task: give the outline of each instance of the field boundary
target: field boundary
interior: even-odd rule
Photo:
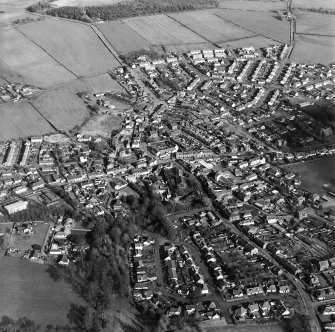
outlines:
[[[38,108],[34,107],[36,106],[34,105],[30,102],[28,103],[43,117],[56,132],[60,132],[59,131],[51,121],[50,123],[50,119],[49,121],[38,109]]]
[[[29,37],[23,32],[16,27],[13,27],[14,29],[20,33],[26,38],[33,43],[38,47],[50,57],[60,65],[77,78],[79,78],[79,76],[74,73],[74,72],[69,69],[63,64],[48,52],[42,47]]]
[[[301,35],[314,36],[318,37],[318,36],[322,37],[326,37],[335,38],[335,35],[318,34],[310,33],[296,32],[296,35]]]
[[[97,26],[90,24],[87,25],[93,30],[93,31],[99,39],[103,44],[109,51],[114,57],[121,66],[123,65],[123,63],[119,57],[117,51],[100,30]]]

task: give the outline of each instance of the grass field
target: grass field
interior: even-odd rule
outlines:
[[[32,102],[32,103],[39,111],[42,114],[58,129],[65,130],[70,130],[75,126],[82,123],[90,114],[88,108],[77,94],[79,92],[91,90],[88,84],[82,81],[78,81],[72,85],[51,90],[37,96]]]
[[[335,61],[335,37],[314,36],[298,35],[297,34],[295,46],[291,55],[291,60],[297,62],[317,63],[328,64]]]
[[[42,248],[47,235],[48,235],[49,225],[48,223],[40,222],[38,222],[36,229],[34,234],[32,234],[27,237],[23,236],[25,235],[17,234],[14,230],[14,233],[13,233],[9,244],[10,248],[15,248],[21,250],[27,250],[32,249],[32,245],[37,244],[39,244]]]
[[[79,76],[92,75],[105,72],[118,66],[118,62],[108,50],[89,26],[70,22],[63,21],[56,19],[49,19],[24,25],[19,28],[23,32],[68,69]]]
[[[25,316],[41,324],[45,324],[64,325],[68,324],[67,315],[71,303],[82,303],[80,299],[67,284],[60,282],[54,282],[45,271],[47,267],[44,265],[35,264],[27,261],[12,258],[1,255],[0,260],[0,310],[1,316],[6,315],[15,319]]]
[[[1,42],[0,53],[1,60],[0,63],[0,71],[3,77],[12,82],[24,82],[39,87],[49,87],[62,82],[67,82],[76,77],[54,60],[41,49],[15,29],[7,27],[9,28],[0,28],[0,38]],[[40,24],[41,22],[36,23]]]
[[[228,48],[233,49],[242,47],[253,46],[256,48],[260,48],[275,44],[273,40],[260,36],[254,36],[256,37],[251,37],[229,42],[224,43],[220,43],[217,45],[223,48]]]
[[[89,86],[92,93],[104,92],[111,91],[124,91],[124,90],[121,85],[111,78],[109,74],[103,74],[101,75],[100,75],[85,79],[86,82]]]
[[[0,105],[0,141],[5,141],[14,138],[24,137],[36,135],[41,135],[49,133],[54,132],[54,130],[50,125],[29,103],[25,102],[17,102],[19,103],[6,104]]]
[[[149,42],[143,38],[129,27],[125,24],[119,21],[112,22],[108,22],[98,25],[99,30],[102,32],[107,39],[120,54],[125,53],[139,49],[140,49],[149,45]]]
[[[292,0],[292,7],[299,8],[314,8],[318,9],[320,8],[329,9],[333,9],[334,11],[334,0]]]
[[[207,328],[209,329],[204,328],[204,331],[209,332],[222,332],[220,331],[229,332],[279,332],[284,332],[284,330],[278,325],[263,325],[265,326],[259,325],[249,325],[245,326],[241,325],[243,326],[227,326],[215,328],[216,327]]]
[[[262,35],[266,37],[282,43],[289,43],[290,33],[290,25],[288,21],[281,21],[277,19],[275,13],[267,12],[257,12],[239,11],[219,9],[216,12],[217,15],[234,23],[244,28],[248,29],[252,31],[256,34]]]
[[[323,35],[330,35],[335,37],[335,16],[333,15],[323,14],[311,12],[301,11],[295,11],[294,13],[297,19],[297,33],[303,33]]]
[[[112,115],[97,115],[89,120],[81,129],[82,132],[86,135],[97,135],[108,138],[111,136],[111,131],[115,129],[119,129],[122,122],[123,118],[122,116]]]
[[[123,20],[130,28],[147,40],[150,44],[157,45],[173,44],[194,43],[206,42],[203,38],[183,26],[174,20],[167,16],[162,14],[162,15],[147,16]]]
[[[70,140],[70,138],[62,134],[51,134],[53,135],[44,136],[44,141],[50,143],[54,144],[61,143],[69,142]]]
[[[179,22],[206,39],[208,41],[216,43],[223,42],[230,40],[248,37],[255,34],[228,22],[209,11],[195,11],[193,12],[177,13],[169,15]]]

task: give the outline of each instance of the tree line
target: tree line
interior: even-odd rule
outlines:
[[[210,8],[214,8],[218,6],[218,0],[171,0],[167,1],[161,0],[135,0],[131,1],[126,1],[108,5],[96,6],[91,6],[85,7],[85,13],[81,8],[68,6],[56,8],[50,8],[50,4],[47,2],[40,2],[28,7],[27,10],[32,12],[41,11],[45,11],[48,15],[71,19],[86,21],[89,20],[95,21],[100,20],[106,21],[146,15],[152,15],[162,13],[168,13],[203,9]]]

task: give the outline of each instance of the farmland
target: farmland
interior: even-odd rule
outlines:
[[[22,260],[7,257],[0,255],[0,309],[1,315],[6,315],[15,319],[25,316],[30,319],[42,324],[66,325],[68,323],[67,318],[67,314],[71,303],[82,303],[79,298],[66,283],[53,281],[45,271],[47,266],[32,263]]]
[[[151,43],[151,44],[156,45],[183,44],[184,43],[197,43],[206,42],[206,40],[196,34],[169,17],[165,15],[157,15],[151,16],[141,17],[123,20],[129,27]]]
[[[186,26],[191,30],[195,32],[201,36],[208,41],[215,43],[223,42],[231,40],[243,38],[255,35],[255,33],[246,30],[226,21],[220,17],[216,16],[214,13],[207,11],[199,11],[195,12],[178,13],[169,15],[177,21]]]
[[[105,72],[116,67],[118,63],[114,56],[108,50],[94,33],[90,27],[85,25],[62,21],[55,19],[46,20],[23,25],[19,29],[65,67],[78,76],[91,75]]]
[[[237,48],[249,46],[253,46],[256,48],[260,48],[275,44],[274,43],[274,41],[268,38],[260,36],[253,36],[255,37],[251,37],[228,42],[224,43],[219,43],[218,46],[224,48],[228,48],[232,49]]]
[[[216,12],[217,15],[243,28],[248,29],[256,34],[269,38],[281,43],[289,43],[290,31],[290,26],[288,21],[281,21],[277,19],[275,13],[267,12],[259,12],[239,11],[219,9]]]
[[[89,86],[83,82],[79,81],[70,86],[62,87],[48,91],[40,95],[31,102],[39,111],[42,114],[58,129],[63,130],[69,130],[78,124],[82,123],[90,114],[90,113],[87,107],[77,95],[80,92],[89,90]]]
[[[176,52],[174,51],[181,52],[188,52],[192,50],[195,50],[200,49],[198,50],[205,49],[213,49],[216,47],[211,43],[198,43],[192,44],[184,43],[186,44],[168,45],[164,46],[165,51],[168,52]]]
[[[35,135],[40,135],[48,133],[55,131],[50,125],[29,103],[25,102],[20,102],[13,104],[6,104],[0,105],[0,141],[4,141],[13,138],[23,137]]]
[[[251,0],[253,1],[237,0],[233,1],[229,0],[221,0],[219,6],[221,8],[225,8],[233,10],[259,11],[270,11],[277,10],[286,9],[286,2],[284,1],[265,1]]]
[[[316,36],[296,35],[296,43],[290,58],[293,61],[299,62],[316,63],[328,64],[335,61],[335,56],[334,52],[335,46],[335,37]]]
[[[297,33],[303,33],[321,35],[326,35],[335,36],[335,15],[330,15],[311,12],[299,11],[295,11],[294,13],[297,19]]]
[[[330,9],[334,10],[334,1],[332,0],[316,0],[318,1],[312,0],[293,0],[292,3],[293,8],[313,8],[317,9],[321,8],[326,9]]]
[[[120,54],[125,53],[139,49],[140,49],[149,45],[149,42],[144,38],[139,35],[129,27],[125,24],[119,21],[112,22],[106,22],[97,26],[107,39],[114,47]]]
[[[58,63],[31,41],[15,29],[7,27],[0,29],[0,37],[1,41],[0,56],[1,56],[0,69],[3,77],[10,81],[15,82],[19,81],[44,88],[49,87],[62,82],[67,82],[76,77]],[[41,25],[41,22],[36,23]]]

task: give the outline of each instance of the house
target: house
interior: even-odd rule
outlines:
[[[320,271],[323,271],[328,269],[329,267],[329,261],[327,260],[323,260],[325,261],[319,261],[319,267]]]
[[[145,290],[147,291],[143,291],[145,292],[143,293],[146,300],[150,300],[153,296],[153,291],[151,290]]]
[[[335,314],[335,306],[331,305],[327,305],[325,309],[323,310],[322,314],[325,315],[331,315]]]
[[[245,317],[247,314],[247,309],[243,307],[241,307],[237,308],[234,312],[234,314],[238,317]]]
[[[204,283],[201,291],[201,292],[204,296],[205,295],[209,294],[209,289],[207,285],[205,284]]]
[[[196,306],[192,304],[188,304],[190,305],[186,305],[185,310],[188,315],[190,315],[194,313],[195,313],[196,309]]]
[[[240,298],[244,296],[243,292],[241,288],[242,287],[238,287],[234,289],[233,290],[233,297],[236,298]]]
[[[254,313],[259,312],[259,305],[256,303],[252,304],[250,304],[248,305],[248,309],[250,313]]]
[[[263,314],[267,314],[270,311],[271,307],[270,303],[267,301],[263,302],[265,303],[259,305],[261,310]]]
[[[272,284],[268,286],[266,292],[269,293],[276,293],[277,291],[277,289],[275,285],[273,284]]]
[[[326,323],[324,326],[325,330],[330,331],[335,331],[335,322],[330,322],[332,323]]]
[[[168,316],[179,316],[181,313],[181,308],[179,305],[178,308],[175,308],[173,307],[169,309]]]
[[[280,286],[279,289],[279,293],[282,294],[286,294],[290,293],[290,289],[288,285],[282,285],[284,286]]]
[[[65,265],[65,266],[69,265],[69,258],[65,255],[63,255],[61,259],[58,263],[60,265]]]

